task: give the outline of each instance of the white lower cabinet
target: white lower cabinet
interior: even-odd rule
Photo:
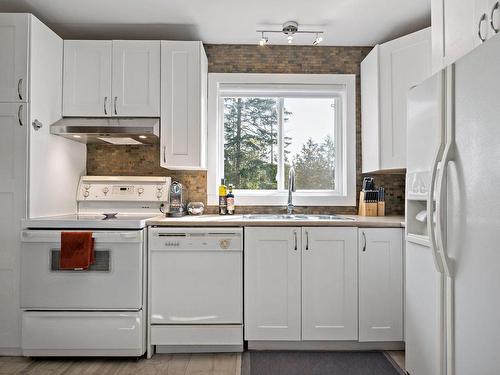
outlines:
[[[403,231],[399,228],[359,228],[359,341],[371,342],[376,341],[403,341]]]
[[[245,331],[245,340],[274,340],[297,341],[301,339],[300,325],[301,313],[301,300],[300,296],[301,282],[301,227],[263,228],[251,228],[245,228],[244,273]]]
[[[357,340],[357,228],[316,228],[285,227],[281,228],[245,228],[245,340],[299,341],[304,340]]]
[[[318,228],[312,227],[310,228],[302,228],[302,340],[357,340],[358,334],[358,315],[357,260],[357,228]]]

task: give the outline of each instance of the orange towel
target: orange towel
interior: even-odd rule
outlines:
[[[87,270],[94,261],[94,240],[92,237],[92,232],[61,232],[60,269],[68,269],[72,270],[77,269]]]

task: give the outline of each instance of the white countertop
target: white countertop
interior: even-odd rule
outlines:
[[[337,215],[341,218],[345,218],[345,220],[301,220],[279,219],[249,219],[243,216],[247,215],[204,215],[200,216],[184,216],[179,218],[161,217],[152,218],[147,221],[147,225],[152,226],[192,226],[190,227],[201,226],[264,226],[329,226],[360,227],[399,228],[404,227],[404,216],[369,217],[353,215]]]

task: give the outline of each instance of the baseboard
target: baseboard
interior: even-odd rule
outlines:
[[[208,353],[239,352],[243,352],[243,345],[156,345],[155,353],[163,354],[166,353]]]
[[[0,348],[0,356],[22,356],[22,349],[20,348]]]
[[[299,350],[322,351],[328,351],[332,350],[339,351],[357,351],[380,350],[404,350],[404,342],[369,342],[347,341],[248,341],[248,350]]]

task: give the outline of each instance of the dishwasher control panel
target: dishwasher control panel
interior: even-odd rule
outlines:
[[[242,228],[150,228],[149,246],[151,250],[178,251],[243,251],[243,233]]]

